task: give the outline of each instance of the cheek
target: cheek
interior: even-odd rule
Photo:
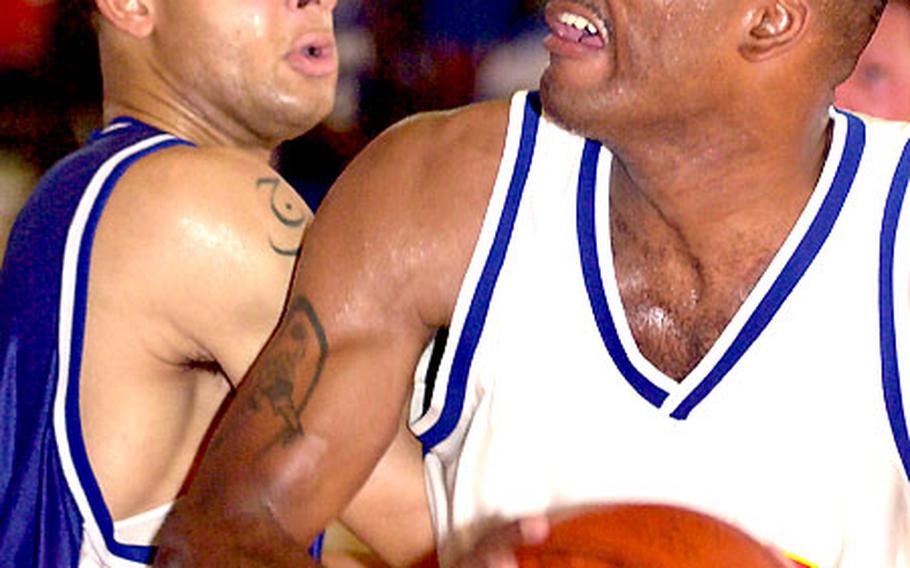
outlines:
[[[836,89],[835,96],[835,103],[838,107],[853,110],[859,110],[867,105],[866,100],[867,96],[866,92],[856,79],[851,78]]]
[[[892,108],[890,112],[891,118],[906,121],[910,121],[910,67],[901,77],[897,78],[892,86],[889,96]]]
[[[849,80],[836,90],[836,104],[843,107],[853,110],[892,119],[910,120],[910,56],[905,63],[894,58],[862,61]]]

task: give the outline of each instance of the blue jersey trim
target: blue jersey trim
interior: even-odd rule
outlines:
[[[131,155],[119,163],[107,178],[94,203],[81,238],[78,261],[71,342],[71,358],[68,373],[69,379],[66,403],[66,424],[71,456],[83,490],[89,502],[94,518],[102,533],[109,551],[114,554],[128,560],[150,564],[153,559],[155,547],[123,544],[115,541],[113,522],[90,464],[82,434],[79,403],[80,378],[87,306],[90,260],[93,240],[103,210],[117,181],[132,163],[153,152],[173,145],[191,145],[184,140],[170,139]]]
[[[90,136],[87,142],[89,144],[93,143],[103,138],[111,136],[119,135],[123,129],[134,128],[150,131],[154,131],[165,135],[165,133],[154,128],[132,117],[122,115],[114,118],[103,128],[93,131]]]
[[[847,113],[840,113],[847,118],[847,131],[844,150],[831,186],[814,220],[780,274],[747,321],[731,345],[707,376],[682,402],[670,416],[680,420],[686,419],[690,413],[721,381],[767,326],[810,266],[830,234],[853,184],[865,148],[865,125],[860,119]]]
[[[628,357],[619,338],[604,290],[596,234],[595,201],[597,170],[601,148],[601,144],[592,140],[587,140],[584,148],[579,176],[576,211],[578,242],[584,280],[590,303],[601,337],[617,367],[635,391],[651,404],[659,408],[668,397],[668,393],[655,385],[637,370]]]
[[[847,113],[842,113],[846,118],[848,127],[844,149],[835,177],[815,218],[798,246],[777,278],[729,347],[714,367],[670,415],[674,419],[685,420],[696,406],[707,397],[745,353],[766,327],[809,267],[829,235],[847,197],[860,163],[865,143],[865,127],[861,120]],[[596,255],[596,234],[594,224],[594,195],[596,188],[596,169],[597,159],[596,154],[587,166],[583,165],[579,183],[579,245],[582,252],[582,264],[591,304],[607,349],[617,366],[631,386],[653,405],[659,408],[664,403],[667,393],[652,383],[631,363],[620,342],[604,295],[599,262]]]
[[[419,438],[426,453],[449,436],[456,426],[462,414],[466,388],[474,354],[479,343],[495,286],[505,259],[533,156],[540,115],[539,95],[535,92],[527,95],[519,147],[515,167],[492,246],[473,296],[453,359],[443,410],[437,422]]]
[[[880,242],[879,299],[880,325],[880,340],[883,388],[886,407],[894,439],[906,474],[910,477],[910,437],[905,416],[898,362],[895,327],[894,304],[894,270],[896,235],[910,174],[910,141],[905,147],[890,188],[883,218]]]
[[[325,532],[322,532],[316,536],[312,542],[308,550],[311,557],[318,562],[321,562],[323,554],[325,538]]]

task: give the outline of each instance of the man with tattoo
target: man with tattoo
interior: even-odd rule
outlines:
[[[278,321],[303,230],[313,216],[297,194],[269,166],[270,152],[280,141],[302,134],[325,117],[333,105],[337,68],[332,18],[336,0],[84,0],[97,29],[103,77],[105,127],[45,176],[15,225],[0,279],[0,320],[2,425],[0,432],[0,566],[138,566],[152,562],[153,537],[189,475],[210,425],[233,393]],[[256,389],[254,400],[282,415],[291,427],[297,420],[290,402],[293,376],[285,383]],[[355,505],[348,519],[368,537],[394,529],[378,516],[363,514]],[[417,513],[426,515],[419,460],[415,461]],[[379,550],[393,558],[407,542]]]
[[[551,0],[546,8],[550,62],[537,93],[408,120],[384,133],[343,173],[308,233],[285,315],[215,436],[220,445],[205,457],[196,483],[162,530],[163,566],[280,565],[351,500],[396,432],[397,417],[413,389],[411,428],[421,441],[441,562],[450,566],[490,528],[502,522],[593,502],[656,501],[691,507],[727,520],[792,557],[795,565],[849,568],[905,566],[910,554],[910,450],[900,371],[906,363],[910,314],[910,230],[903,198],[910,172],[910,125],[863,119],[831,108],[835,86],[849,75],[872,32],[885,0]],[[250,402],[289,376],[295,418]],[[431,357],[436,379],[410,384],[422,352],[442,328],[449,338]]]

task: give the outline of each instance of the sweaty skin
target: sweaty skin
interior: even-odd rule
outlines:
[[[172,501],[186,482],[203,437],[228,395],[235,390],[278,319],[301,237],[313,214],[290,186],[268,166],[270,151],[281,140],[307,130],[331,108],[336,71],[308,77],[281,64],[293,43],[320,33],[330,38],[333,1],[301,10],[293,6],[266,8],[248,2],[230,7],[198,2],[157,2],[152,11],[143,3],[98,2],[99,43],[105,84],[104,120],[130,116],[196,144],[163,150],[135,163],[119,181],[100,222],[93,250],[80,398],[82,423],[90,460],[115,522]],[[238,32],[252,16],[260,22],[258,30]],[[231,37],[232,53],[211,51]],[[237,92],[241,84],[255,85],[243,100]],[[198,59],[183,56],[190,47],[201,53]],[[260,71],[250,71],[247,58],[257,62]]]
[[[300,550],[352,497],[395,434],[417,359],[436,328],[446,324],[477,234],[502,147],[507,104],[489,103],[448,115],[428,115],[389,131],[343,174],[304,241],[300,276],[290,297],[285,317],[227,415],[230,422],[217,434],[198,479],[220,477],[219,483],[202,485],[207,498],[193,491],[180,506],[188,515],[175,515],[163,535],[160,565],[227,565],[240,554],[258,559],[262,565],[288,565],[303,558],[286,547],[295,542]],[[238,520],[246,527],[242,535],[226,524],[218,537],[237,546],[188,550],[173,539],[194,539],[199,532],[182,523],[197,505],[221,507],[220,502],[228,507],[212,514]],[[269,407],[258,402],[259,393],[278,390],[292,396],[285,404],[298,409],[299,421],[288,421],[277,405]],[[234,449],[239,445],[257,456],[243,473],[232,467]],[[234,509],[235,502],[263,503],[267,519],[247,520],[245,509]],[[286,377],[296,378],[292,394],[278,387]],[[221,487],[247,494],[240,501],[221,493]],[[458,167],[461,162],[475,164],[467,173]],[[316,507],[297,507],[297,503],[315,503]],[[327,231],[332,225],[340,229],[335,235]],[[366,240],[370,234],[381,241]]]
[[[159,518],[190,481],[213,422],[228,403],[279,320],[304,232],[313,214],[295,191],[269,165],[271,153],[280,142],[303,134],[327,116],[333,106],[338,64],[332,21],[336,0],[85,0],[97,24],[104,88],[104,122],[126,116],[189,142],[142,156],[119,177],[101,216],[93,244],[88,288],[84,346],[78,386],[81,429],[93,473],[113,523],[155,510]],[[404,437],[344,514],[350,526],[388,562],[404,563],[432,546],[418,450]],[[302,433],[293,375],[275,376],[269,385],[255,385],[243,404],[275,414],[285,431],[281,444]],[[283,486],[277,477],[271,504],[280,515],[296,479],[289,475]],[[314,343],[313,352],[324,351],[325,338],[311,333],[319,326],[312,323],[290,334]],[[326,446],[313,436],[297,463],[319,456]],[[393,505],[375,487],[398,486]],[[143,530],[149,540],[126,540],[145,549],[155,532],[153,524]],[[391,527],[384,514],[394,510],[405,522]]]
[[[841,59],[831,57],[826,24],[846,15],[819,0],[746,1],[732,8],[728,2],[596,1],[577,2],[549,2],[551,64],[541,82],[544,113],[568,128],[602,141],[616,155],[610,187],[615,266],[623,304],[641,351],[660,369],[679,380],[700,360],[754,284],[800,212],[817,179],[827,149],[833,85],[842,79],[871,30],[859,34]],[[161,566],[218,566],[243,565],[300,565],[305,544],[353,498],[394,436],[419,355],[438,328],[447,326],[479,231],[503,147],[509,104],[496,102],[414,117],[375,139],[339,179],[306,236],[285,315],[220,426],[194,486],[161,532]],[[593,21],[604,42],[561,38],[556,18],[567,11]],[[258,403],[261,392],[282,392],[283,406]],[[707,62],[722,73],[704,73]],[[285,408],[296,408],[296,419],[289,419]]]

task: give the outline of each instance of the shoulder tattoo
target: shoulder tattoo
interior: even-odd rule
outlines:
[[[270,212],[278,224],[274,234],[269,234],[269,243],[272,250],[281,256],[296,257],[300,251],[300,231],[304,226],[309,216],[307,208],[296,195],[293,190],[285,184],[277,177],[265,177],[257,179],[256,189],[268,191]]]

